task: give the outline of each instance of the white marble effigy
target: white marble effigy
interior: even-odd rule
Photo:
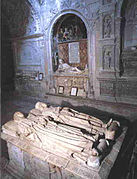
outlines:
[[[26,118],[25,118],[23,114],[19,112],[16,112],[13,117],[13,120],[8,122],[2,126],[2,133],[1,137],[8,142],[8,146],[10,162],[10,168],[16,168],[16,165],[19,161],[19,170],[23,173],[25,167],[28,163],[23,156],[29,155],[31,161],[33,155],[39,162],[42,161],[47,162],[55,166],[60,167],[74,174],[84,178],[90,178],[92,174],[99,178],[102,178],[102,174],[99,174],[102,170],[103,163],[107,161],[110,154],[114,155],[111,160],[106,171],[112,167],[125,136],[126,129],[124,128],[120,138],[116,139],[116,134],[120,127],[120,122],[111,120],[106,124],[101,121],[101,120],[90,115],[85,114],[66,107],[53,107],[41,102],[37,102],[34,109],[31,110]],[[118,145],[115,143],[110,152],[108,152],[110,147],[111,141],[115,140],[119,140],[120,144]],[[117,149],[115,149],[115,144],[117,147]],[[17,152],[14,151],[15,147]],[[115,151],[115,156],[113,153]]]

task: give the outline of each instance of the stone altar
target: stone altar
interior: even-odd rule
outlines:
[[[49,168],[56,171],[52,173],[54,173],[58,171],[62,178],[65,177],[70,178],[70,174],[64,172],[68,171],[72,173],[77,176],[84,178],[90,178],[94,177],[99,178],[107,178],[111,168],[112,167],[120,149],[120,148],[125,136],[126,130],[124,128],[122,133],[117,139],[116,138],[116,134],[120,126],[119,122],[110,120],[107,124],[103,123],[100,119],[94,117],[74,110],[69,108],[56,107],[48,106],[44,103],[39,102],[35,104],[35,109],[32,109],[26,119],[23,114],[17,111],[14,115],[14,120],[10,121],[2,126],[2,138],[7,141],[10,160],[8,167],[8,169],[15,172],[16,171],[22,176],[33,178],[39,177],[44,178],[49,174],[48,166],[47,162],[50,163]],[[113,141],[116,139],[115,145],[112,145],[111,141]],[[112,147],[110,152],[108,153],[109,145]]]

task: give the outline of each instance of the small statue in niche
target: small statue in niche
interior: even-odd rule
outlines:
[[[111,69],[111,67],[112,55],[111,51],[105,50],[104,52],[103,65],[103,69]]]
[[[79,73],[83,72],[76,67],[72,67],[66,63],[65,64],[63,59],[59,59],[59,64],[57,72],[61,72],[72,73]]]
[[[111,37],[112,25],[112,20],[110,16],[105,16],[103,23],[103,37],[106,38],[110,38]]]
[[[69,39],[72,40],[73,40],[73,32],[71,27],[69,30]]]
[[[57,66],[58,64],[58,52],[55,52],[54,57],[54,65]]]
[[[63,35],[64,33],[62,28],[60,28],[60,30],[58,34],[58,41],[63,41]]]
[[[55,52],[53,55],[53,71],[55,72],[57,70],[58,66],[58,52]]]
[[[81,34],[80,35],[80,30],[78,26],[76,24],[74,27],[74,33],[75,39],[79,39]]]
[[[63,39],[64,41],[69,40],[69,32],[67,28],[65,28],[65,30],[63,34]]]

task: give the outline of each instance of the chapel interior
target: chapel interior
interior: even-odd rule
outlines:
[[[51,106],[51,110],[62,109],[62,115],[67,107],[76,114],[92,116],[103,121],[100,125],[104,126],[112,119],[122,126],[121,131],[126,129],[125,135],[121,132],[118,139],[121,143],[112,166],[112,167],[101,165],[102,169],[98,173],[95,178],[110,179],[116,178],[123,179],[137,178],[137,81],[137,0],[41,0],[2,0],[1,3],[1,128],[6,123],[15,117],[15,112],[22,112],[26,118],[31,115],[31,110],[39,108],[37,102],[45,103],[46,105]],[[29,169],[27,170],[24,178],[40,178],[44,179],[61,178],[79,178],[85,174],[77,176],[78,171],[73,171],[73,166],[71,175],[67,173],[60,173],[64,170],[60,167],[40,160],[36,158],[33,165],[31,160],[24,159],[28,162],[25,167],[31,165],[38,170],[43,172],[43,176],[39,171],[35,176],[31,176]],[[21,178],[21,175],[12,174],[12,168],[5,169],[12,157],[18,155],[11,143],[6,139],[1,139],[1,175],[3,179],[10,178],[8,179]],[[41,167],[45,165],[51,169],[44,173]],[[116,142],[112,142],[115,146],[119,144]],[[24,157],[28,156],[27,151]],[[63,124],[59,121],[61,127],[65,122]],[[21,159],[21,156],[16,157]],[[21,160],[17,162],[21,163]]]

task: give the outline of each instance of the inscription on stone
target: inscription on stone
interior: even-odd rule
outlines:
[[[74,43],[69,43],[69,63],[80,63],[79,47],[79,42],[72,42]]]

